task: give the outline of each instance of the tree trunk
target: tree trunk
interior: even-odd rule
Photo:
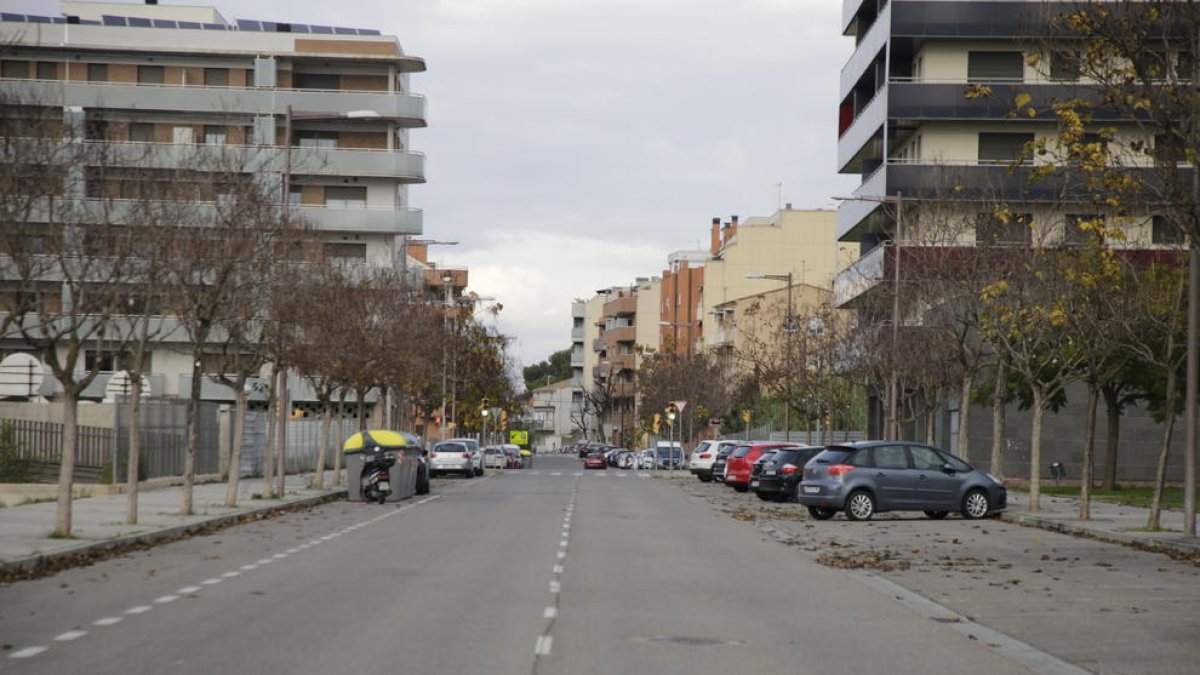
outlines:
[[[1005,415],[1006,365],[1002,360],[997,365],[992,400],[993,413],[992,430],[992,441],[990,463],[990,473],[1003,480],[1004,476],[1003,467],[1003,453],[1005,442],[1004,432],[1005,422]]]
[[[1090,520],[1090,502],[1093,484],[1094,466],[1094,449],[1096,414],[1100,395],[1096,385],[1088,383],[1087,392],[1086,415],[1082,456],[1079,516],[1080,520]]]
[[[1153,497],[1151,502],[1147,528],[1151,530],[1159,530],[1161,526],[1162,497],[1165,485],[1168,458],[1175,420],[1174,412],[1177,399],[1177,378],[1175,369],[1167,368],[1167,375],[1165,409],[1167,414],[1163,427],[1163,436],[1158,455],[1155,477],[1155,487]]]
[[[195,470],[195,457],[198,440],[198,424],[202,377],[199,355],[194,353],[192,375],[187,412],[187,440],[180,515],[193,515],[193,493]],[[196,342],[201,345],[201,340]]]
[[[969,453],[969,426],[971,403],[971,394],[974,382],[974,373],[965,373],[961,382],[959,409],[959,421],[956,454],[965,461],[972,462]]]
[[[274,455],[276,424],[274,416],[277,399],[276,379],[274,369],[273,365],[269,381],[266,423],[267,429],[265,446],[263,450],[263,480],[262,499],[272,498],[274,486],[274,467],[275,459]]]
[[[1029,496],[1029,512],[1036,512],[1040,510],[1040,483],[1041,439],[1044,415],[1045,393],[1043,389],[1035,385],[1033,389],[1033,412],[1030,451]]]
[[[240,474],[240,463],[244,450],[244,440],[247,403],[247,395],[243,386],[236,389],[235,396],[234,436],[229,463],[229,472],[224,506],[232,508],[236,506],[237,502]]]
[[[279,386],[278,385],[279,413],[277,420],[278,427],[276,438],[277,484],[276,493],[281,499],[285,493],[287,437],[287,421],[290,415],[290,406],[288,382],[288,373],[286,368],[280,368],[278,372]]]
[[[1111,491],[1116,488],[1118,455],[1121,417],[1121,411],[1118,398],[1118,393],[1110,387],[1103,387],[1102,391],[1106,406],[1107,429],[1104,462],[1104,473],[1102,486],[1104,490]]]
[[[339,419],[338,423],[339,433],[339,442],[334,451],[333,472],[333,484],[336,488],[342,485],[342,465],[343,453],[341,448],[341,444],[347,436],[345,428],[345,394],[343,390],[339,395]]]
[[[77,451],[78,428],[77,423],[78,401],[78,390],[72,385],[64,386],[63,407],[63,420],[62,449],[57,490],[56,523],[53,536],[64,538],[72,536],[72,490]]]
[[[366,412],[365,391],[361,390],[356,390],[357,406],[357,415],[358,429],[360,432],[367,431],[367,421]]]
[[[324,474],[326,463],[327,452],[330,443],[332,419],[332,412],[330,404],[330,397],[324,396],[320,399],[323,406],[321,433],[317,460],[316,473],[313,484],[316,489],[324,489]]]
[[[936,418],[940,410],[939,406],[941,389],[934,390],[934,404],[930,406],[925,415],[925,439],[926,445],[934,446],[936,427]]]
[[[126,470],[127,506],[126,524],[138,524],[138,511],[141,440],[140,435],[141,383],[142,377],[140,373],[136,374],[130,373],[132,398],[128,409],[129,441]]]

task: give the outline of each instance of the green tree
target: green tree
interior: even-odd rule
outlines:
[[[548,359],[523,369],[523,377],[528,392],[550,383],[572,378],[571,356],[572,350],[568,348],[551,354]]]

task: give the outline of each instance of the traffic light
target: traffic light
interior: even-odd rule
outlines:
[[[655,413],[653,416],[652,430],[654,434],[660,433],[661,423],[661,416],[659,413]]]

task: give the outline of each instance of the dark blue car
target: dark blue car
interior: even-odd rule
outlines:
[[[1006,508],[1007,492],[1000,480],[941,450],[920,444],[900,441],[865,441],[829,446],[807,463],[796,495],[799,502],[807,507],[812,518],[824,520],[844,510],[850,520],[867,520],[877,512],[907,510],[923,511],[930,518],[941,519],[951,512],[958,512],[968,519],[982,518]]]

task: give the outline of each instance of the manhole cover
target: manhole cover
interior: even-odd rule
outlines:
[[[714,638],[679,636],[666,636],[658,635],[656,636],[636,636],[630,639],[639,642],[685,646],[735,645],[745,644],[743,642],[734,640],[727,640]]]

